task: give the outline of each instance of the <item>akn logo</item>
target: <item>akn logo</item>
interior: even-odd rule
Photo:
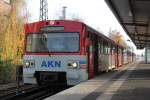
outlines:
[[[41,65],[41,67],[61,67],[61,61],[43,61]]]

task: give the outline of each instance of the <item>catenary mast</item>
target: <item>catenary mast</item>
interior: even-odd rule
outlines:
[[[48,5],[47,0],[40,0],[40,15],[39,19],[40,21],[44,20],[48,20]]]

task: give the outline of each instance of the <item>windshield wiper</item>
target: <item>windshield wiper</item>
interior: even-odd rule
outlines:
[[[42,41],[43,46],[44,44],[44,49],[46,49],[46,51],[47,51],[49,56],[51,57],[47,44],[47,36],[46,38],[45,34],[40,34],[45,38],[43,40],[45,41]]]

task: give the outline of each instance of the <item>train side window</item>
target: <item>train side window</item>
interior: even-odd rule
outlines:
[[[105,54],[109,54],[109,47],[107,42],[105,45]]]
[[[112,54],[112,45],[110,45],[110,54]]]
[[[106,52],[105,47],[106,46],[104,42],[103,43],[103,54],[106,54],[105,50]]]
[[[102,42],[101,47],[101,54],[104,54],[104,47]]]
[[[100,55],[101,53],[101,46],[99,42],[98,44],[98,49]]]
[[[104,45],[104,54],[107,54],[107,47],[108,46]]]
[[[112,47],[111,52],[112,56],[114,53],[114,48]]]
[[[90,34],[87,30],[86,37],[89,38],[90,36]]]
[[[108,46],[106,44],[105,49],[105,54],[108,54]]]
[[[110,49],[110,45],[108,45],[107,50],[107,54],[110,54],[111,50]]]
[[[105,47],[106,48],[104,44],[103,47],[103,54],[107,54],[106,53]]]
[[[116,47],[112,46],[112,56],[115,52],[115,48]]]
[[[112,44],[110,47],[110,53],[112,56]]]
[[[106,54],[108,54],[108,46],[106,46]]]
[[[113,53],[113,46],[111,44],[111,56]]]
[[[119,54],[121,54],[121,49],[117,50],[119,51]]]

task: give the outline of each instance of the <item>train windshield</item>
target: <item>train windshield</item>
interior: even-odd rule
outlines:
[[[41,33],[43,34],[37,33],[38,34],[33,33],[35,34],[29,34],[27,37],[27,42],[26,51],[29,52],[78,52],[79,50],[79,33]]]

